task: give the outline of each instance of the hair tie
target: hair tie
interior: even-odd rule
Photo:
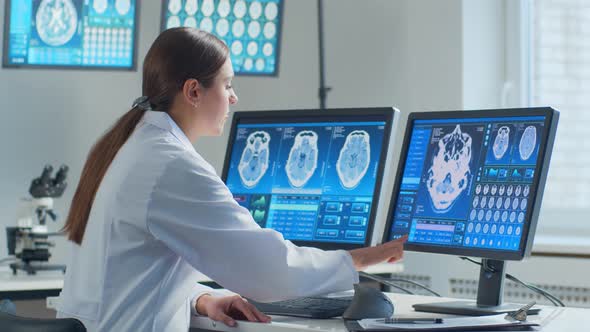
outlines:
[[[151,110],[151,103],[149,102],[149,98],[146,96],[142,96],[134,100],[132,107],[133,108],[138,108],[142,110],[148,111]]]

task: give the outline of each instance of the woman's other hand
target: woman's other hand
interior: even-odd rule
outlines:
[[[208,294],[204,294],[198,298],[196,305],[197,312],[203,316],[207,316],[213,320],[222,322],[228,326],[232,327],[236,326],[236,319],[241,320],[246,320],[254,322],[259,322],[266,323],[270,322],[271,318],[261,312],[253,305],[245,299],[238,295],[219,297],[214,297]]]
[[[363,248],[351,250],[349,252],[352,257],[356,270],[360,271],[370,266],[386,261],[392,263],[400,260],[403,256],[403,246],[408,237],[406,235],[398,239],[394,240],[372,247]]]

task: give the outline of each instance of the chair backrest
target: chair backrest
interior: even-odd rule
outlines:
[[[28,318],[17,316],[4,312],[0,312],[0,330],[8,332],[16,331],[21,332],[86,332],[86,329],[82,323],[78,320],[73,318],[51,319],[44,319]]]

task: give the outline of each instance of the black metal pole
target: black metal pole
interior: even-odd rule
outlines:
[[[323,0],[318,0],[318,22],[319,56],[319,70],[320,78],[319,87],[320,109],[323,110],[326,108],[326,101],[327,93],[332,89],[325,86],[325,75],[324,52],[324,48],[323,41],[324,37],[323,24]]]

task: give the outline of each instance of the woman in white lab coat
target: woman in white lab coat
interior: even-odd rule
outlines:
[[[191,28],[177,28],[164,31],[151,46],[143,65],[143,96],[96,143],[90,151],[72,202],[65,229],[71,242],[71,254],[58,310],[58,317],[75,317],[82,321],[89,331],[188,331],[191,313],[205,315],[233,326],[237,317],[267,323],[269,318],[239,296],[222,296],[206,286],[195,283],[199,270],[227,289],[259,301],[273,301],[351,289],[358,280],[357,270],[384,261],[398,261],[402,255],[402,241],[390,242],[380,246],[349,251],[327,251],[296,246],[271,229],[260,229],[248,211],[240,206],[209,164],[196,152],[192,144],[200,137],[220,135],[231,105],[236,104],[238,99],[232,87],[233,72],[226,44],[208,33]]]

